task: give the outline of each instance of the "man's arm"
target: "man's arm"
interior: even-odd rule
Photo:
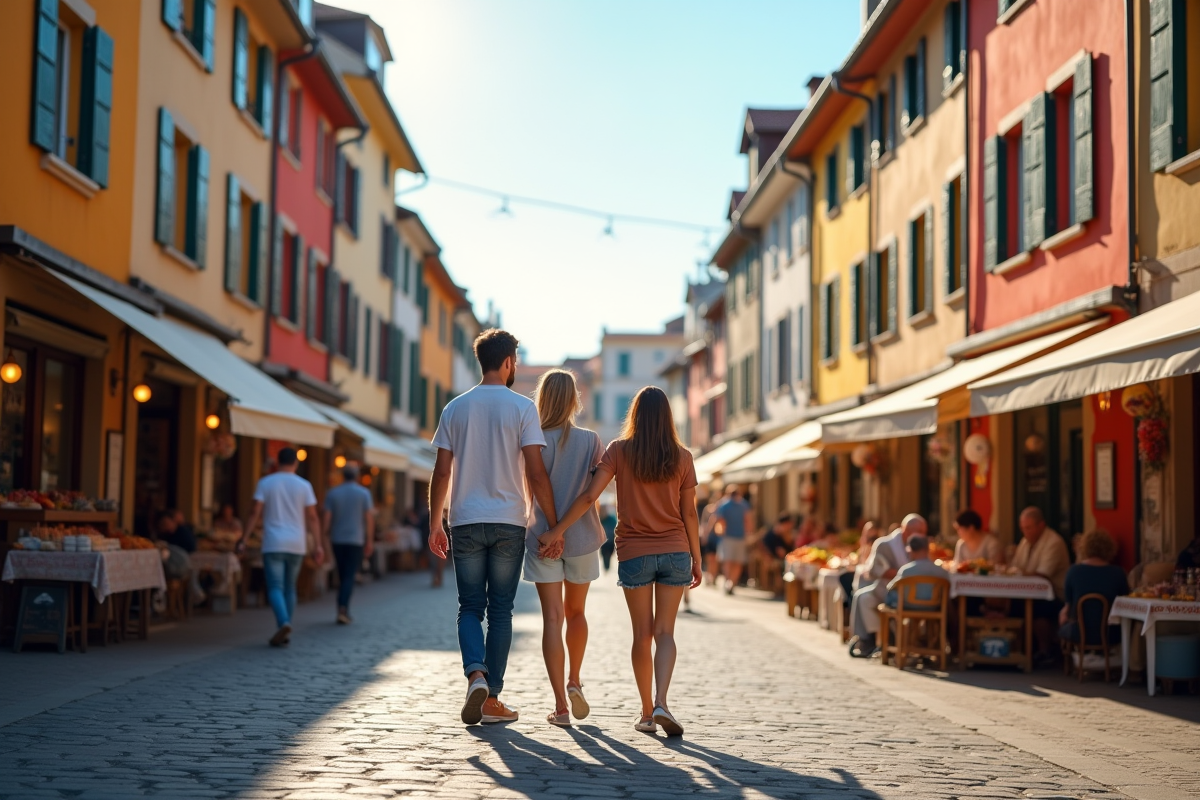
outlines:
[[[524,456],[526,478],[528,482],[534,497],[546,518],[549,528],[555,527],[558,521],[553,490],[541,455],[542,445],[530,445],[522,448]]]
[[[251,513],[249,516],[235,545],[235,549],[239,551],[244,550],[244,540],[251,532],[255,530],[261,518],[263,509],[263,502],[256,500]]]
[[[448,538],[442,524],[442,516],[447,496],[453,459],[453,452],[439,447],[430,483],[429,496],[430,532],[429,543],[430,551],[440,558],[446,558],[449,545]]]
[[[305,517],[308,534],[312,537],[314,544],[313,556],[316,563],[320,564],[324,561],[325,553],[322,541],[320,523],[316,504],[305,507]]]

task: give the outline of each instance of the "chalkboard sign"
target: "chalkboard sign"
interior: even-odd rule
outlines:
[[[23,585],[22,590],[18,623],[13,648],[14,652],[19,652],[24,642],[48,641],[57,643],[59,653],[65,652],[68,619],[69,587],[65,585]]]

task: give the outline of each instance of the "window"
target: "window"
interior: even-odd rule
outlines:
[[[827,215],[832,215],[836,213],[839,201],[838,196],[837,174],[838,150],[836,146],[826,158],[826,193]]]
[[[943,32],[944,42],[943,91],[948,91],[965,69],[966,51],[964,44],[962,18],[962,3],[958,0],[951,0],[944,8]]]
[[[420,420],[421,428],[425,427],[423,403],[424,399],[424,388],[422,384],[420,360],[420,343],[417,339],[409,343],[409,413]]]
[[[373,34],[368,34],[365,39],[364,52],[364,61],[367,67],[374,72],[379,73],[382,69],[383,63],[381,51],[374,38]]]
[[[755,245],[751,244],[746,249],[743,255],[745,280],[744,281],[745,294],[748,301],[756,294],[758,285],[758,273],[761,266],[758,249]]]
[[[213,72],[214,63],[216,10],[216,0],[162,0],[162,18],[165,25],[171,30],[179,34],[181,38],[200,58],[208,72]]]
[[[869,335],[873,337],[893,332],[897,329],[898,303],[897,272],[897,245],[894,238],[885,250],[872,253],[868,276],[869,286],[869,306],[868,313]]]
[[[809,223],[809,184],[805,183],[800,185],[794,197],[793,208],[794,212],[790,219],[789,230],[789,238],[796,253],[801,255],[809,249],[810,230]]]
[[[1022,145],[1023,121],[1004,134],[991,137],[984,143],[984,267],[990,272],[1011,256],[1023,251],[1023,190],[1024,157]]]
[[[281,228],[280,245],[277,251],[280,268],[278,282],[279,301],[276,305],[275,313],[294,324],[299,324],[302,319],[302,300],[308,275],[304,241],[302,236]]]
[[[783,244],[783,257],[785,265],[790,265],[797,249],[793,229],[797,214],[797,197],[794,195],[787,200],[783,220],[784,225]]]
[[[754,407],[755,397],[754,387],[755,383],[754,371],[754,358],[753,354],[747,354],[742,361],[742,374],[741,387],[742,397],[742,410],[749,410]]]
[[[383,168],[382,173],[383,185],[388,188],[391,188],[393,176],[393,173],[389,154],[385,153],[383,156]]]
[[[0,406],[0,461],[5,467],[0,473],[0,491],[8,493],[15,489],[33,489],[45,492],[70,489],[79,485],[80,437],[84,392],[84,362],[80,358],[34,342],[28,342],[10,334],[5,341],[8,355],[22,368],[21,378],[15,383],[2,385],[3,402]]]
[[[593,420],[598,423],[603,421],[603,395],[599,392],[595,392],[593,399]]]
[[[390,219],[385,214],[381,219],[380,257],[380,274],[394,282],[397,280],[399,248],[400,244],[399,235]]]
[[[964,192],[964,176],[959,176],[943,186],[942,197],[942,230],[944,277],[944,292],[947,297],[964,287],[967,267],[965,242],[967,238],[966,221],[966,196]]]
[[[273,110],[273,93],[275,72],[273,52],[268,46],[257,41],[250,32],[247,18],[240,8],[235,8],[234,27],[233,100],[235,107],[251,117],[258,125],[266,137],[270,138]]]
[[[908,305],[910,318],[933,310],[933,278],[932,215],[930,211],[926,211],[908,223],[907,273],[909,294]]]
[[[1197,113],[1200,109],[1200,49],[1195,46],[1195,32],[1200,16],[1200,3],[1195,0],[1149,0],[1150,36],[1150,166],[1153,171],[1162,171],[1173,162],[1200,149],[1200,124],[1196,124]],[[1089,140],[1091,116],[1089,112]],[[1089,74],[1088,93],[1091,87]]]
[[[263,301],[266,289],[266,268],[268,253],[269,222],[266,204],[257,201],[242,191],[239,180],[232,172],[227,175],[227,186],[225,274],[225,290],[260,305]]]
[[[371,350],[372,335],[374,330],[374,321],[372,309],[369,306],[365,308],[364,316],[362,352],[363,374],[368,377],[370,376],[372,367]]]
[[[36,47],[32,87],[33,100],[30,138],[34,145],[64,161],[102,187],[108,186],[109,132],[112,103],[113,41],[100,27],[87,27],[68,5],[50,0],[39,0],[35,17],[35,35]]]
[[[867,268],[865,262],[859,262],[851,265],[849,272],[849,306],[850,342],[852,346],[862,345],[866,341],[869,324],[868,307],[869,309]]]
[[[737,308],[738,291],[737,286],[741,262],[740,259],[731,266],[728,279],[726,283],[726,299],[727,311],[730,313],[736,312]]]
[[[926,57],[926,40],[923,38],[918,41],[916,53],[906,57],[904,63],[904,102],[901,120],[902,127],[909,128],[924,118],[926,111],[926,79],[925,75]]]
[[[317,192],[328,202],[332,203],[336,194],[338,153],[335,133],[324,119],[318,119],[317,126],[315,178]]]
[[[438,312],[438,343],[443,347],[447,345],[447,314],[445,305],[439,300],[437,304]]]
[[[780,237],[780,220],[777,218],[771,220],[768,229],[768,237],[765,256],[768,261],[770,270],[772,275],[776,275],[779,269],[781,256]]]
[[[292,0],[293,5],[296,7],[298,15],[303,23],[311,29],[313,25],[313,0]]]
[[[307,332],[311,342],[327,342],[328,338],[327,324],[328,314],[327,283],[328,285],[327,266],[317,261],[315,252],[310,249],[308,263],[308,290],[307,294],[309,299]]]
[[[303,92],[302,87],[290,88],[285,87],[280,99],[280,121],[279,140],[280,146],[299,162],[301,155],[301,143]]]
[[[360,206],[359,189],[359,170],[355,167],[340,153],[335,150],[336,156],[336,186],[335,205],[337,212],[337,220],[345,225],[352,234],[357,237],[359,230],[359,210]]]
[[[616,420],[623,423],[627,416],[633,399],[627,395],[622,395],[617,397]]]
[[[832,280],[821,287],[820,302],[820,350],[822,359],[828,361],[836,358],[839,350],[838,338],[839,320],[838,306],[839,302],[839,278],[835,276]]]
[[[628,377],[631,373],[631,352],[623,351],[618,353],[618,361],[617,374],[621,377]]]
[[[805,378],[805,348],[806,344],[805,327],[805,319],[804,308],[802,307],[797,310],[797,322],[796,326],[797,332],[796,352],[797,356],[796,363],[796,381],[801,383]]]
[[[173,117],[166,108],[160,108],[158,122],[158,145],[154,236],[159,244],[185,256],[202,269],[206,264],[207,248],[209,168],[209,155],[205,149],[191,140],[183,131],[176,127]]]
[[[779,320],[776,326],[776,386],[780,388],[788,386],[791,382],[791,341],[790,324],[791,320],[790,314]]]
[[[847,152],[846,176],[847,194],[850,195],[865,184],[866,174],[865,127],[861,125],[850,128]]]
[[[889,78],[886,91],[881,91],[876,95],[872,120],[873,127],[872,136],[872,159],[878,161],[893,150],[895,146],[897,123],[896,125],[897,103],[897,76],[893,73]]]

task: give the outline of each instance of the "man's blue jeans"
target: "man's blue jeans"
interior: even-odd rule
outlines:
[[[291,622],[297,600],[296,585],[303,557],[299,554],[277,552],[263,553],[263,566],[268,600],[275,614],[278,627]]]
[[[515,525],[492,523],[480,523],[452,527],[451,542],[459,600],[458,635],[465,675],[479,670],[486,673],[491,697],[501,693],[512,637],[512,612],[524,557],[526,529]],[[487,635],[485,640],[483,625],[485,611],[487,619]]]

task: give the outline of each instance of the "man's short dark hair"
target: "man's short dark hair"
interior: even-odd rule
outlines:
[[[501,329],[491,328],[480,333],[474,342],[474,351],[483,373],[492,372],[500,369],[507,358],[516,358],[519,341],[510,333]]]
[[[348,462],[342,470],[343,479],[348,482],[355,482],[359,480],[360,472],[358,466]]]
[[[908,549],[913,552],[921,552],[929,550],[929,542],[928,538],[919,534],[911,536],[907,544]]]
[[[286,447],[280,450],[277,455],[276,459],[278,466],[290,466],[297,463],[297,452],[294,448]]]

